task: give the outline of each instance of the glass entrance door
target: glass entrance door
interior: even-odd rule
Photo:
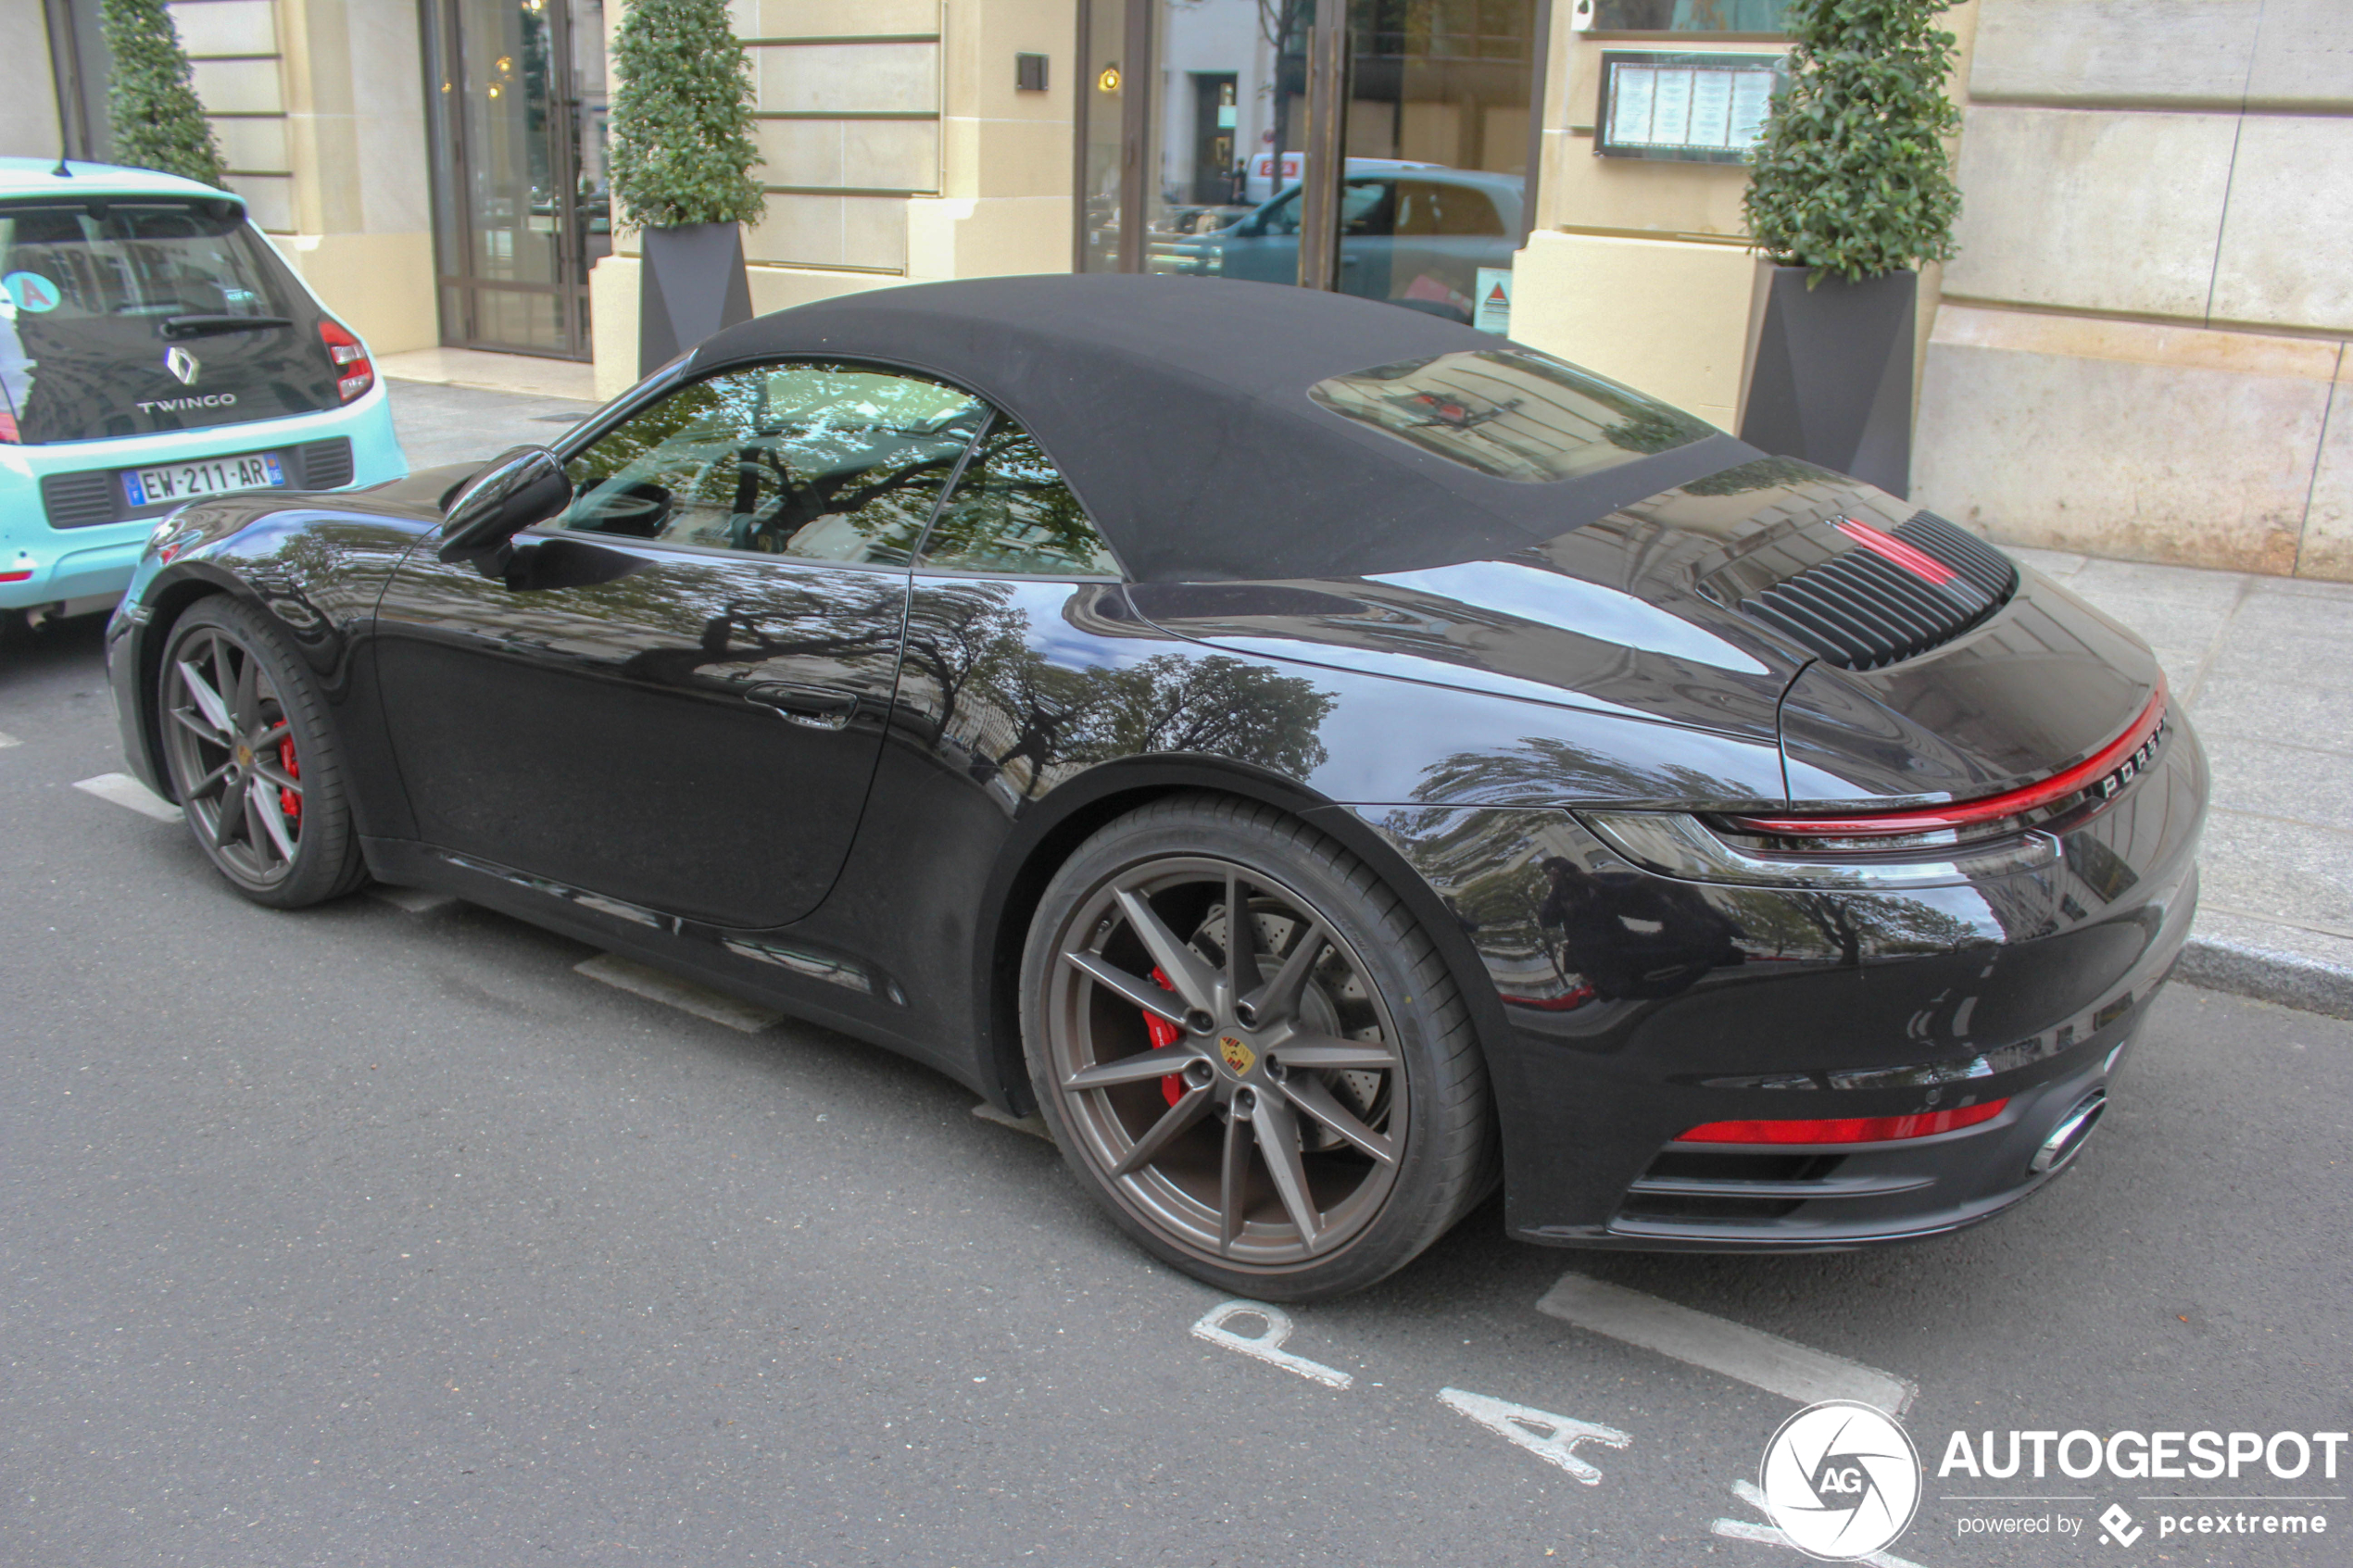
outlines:
[[[1532,215],[1531,151],[1543,12],[1541,0],[1082,0],[1082,47],[1088,66],[1082,138],[1080,270],[1140,270],[1329,288],[1502,331],[1510,267]]]
[[[602,0],[427,0],[436,251],[442,342],[455,345],[585,359],[590,356],[587,269],[610,250],[610,217],[605,156],[607,109]]]

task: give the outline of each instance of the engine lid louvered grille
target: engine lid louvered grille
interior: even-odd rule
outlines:
[[[1980,626],[2007,601],[2018,586],[2016,568],[2002,553],[1935,515],[1922,510],[1884,535],[1860,523],[1843,522],[1838,526],[1856,545],[1735,600],[1738,610],[1773,628],[1840,669],[1871,670],[1915,657]]]

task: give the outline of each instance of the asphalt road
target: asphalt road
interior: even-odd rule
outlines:
[[[2165,996],[2123,1072],[2109,1116],[2069,1176],[2024,1209],[1963,1236],[1875,1254],[1771,1259],[1595,1256],[1511,1244],[1491,1204],[1397,1279],[1345,1301],[1299,1310],[1286,1348],[1352,1380],[1340,1389],[1193,1336],[1218,1295],[1143,1259],[1095,1213],[1045,1144],[975,1117],[966,1091],[873,1048],[789,1022],[749,1035],[575,973],[590,949],[459,903],[415,914],[369,896],[292,916],[246,906],[211,875],[184,833],[71,786],[120,767],[93,621],[0,649],[0,1562],[12,1565],[1000,1564],[1800,1564],[1795,1550],[1716,1528],[1765,1521],[1734,1494],[1796,1400],[1544,1316],[1535,1303],[1571,1270],[1886,1371],[1919,1388],[1906,1423],[1931,1470],[1897,1560],[1913,1564],[2353,1563],[2352,1452],[2335,1478],[1991,1483],[1933,1474],[1954,1429],[2344,1431],[2352,1426],[2353,1026],[2179,986]],[[1626,1442],[1579,1444],[1590,1485],[1441,1400],[1450,1388],[1616,1430]],[[2326,1514],[2325,1537],[2159,1537],[2155,1514],[2187,1508]],[[1964,1517],[2075,1518],[2078,1536],[1961,1536]],[[2104,1545],[2091,1518],[2114,1501],[2136,1517],[2133,1547]],[[2062,1503],[1950,1502],[1990,1491],[2081,1496]],[[2162,1493],[2320,1501],[2145,1503]]]

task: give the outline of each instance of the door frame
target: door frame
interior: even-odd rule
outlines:
[[[547,136],[551,186],[555,194],[556,283],[483,279],[442,270],[443,241],[449,241],[462,257],[472,258],[476,232],[468,195],[469,150],[463,112],[442,113],[438,86],[463,64],[459,0],[418,0],[434,219],[435,307],[441,345],[585,362],[593,357],[587,283],[560,281],[581,271],[586,249],[576,193],[579,172],[580,97],[573,47],[572,11],[567,0],[552,0],[542,11],[548,28],[549,82]],[[554,348],[492,340],[477,330],[476,294],[486,291],[554,295],[562,346]],[[454,292],[459,320],[452,321],[447,305]],[[442,233],[444,213],[447,213],[451,232]]]
[[[1345,176],[1343,148],[1353,53],[1348,15],[1350,0],[1315,0],[1308,44],[1307,132],[1302,148],[1304,167],[1327,171],[1303,188],[1298,284],[1329,291],[1338,288],[1340,191]],[[1153,46],[1155,12],[1162,0],[1125,0],[1120,149],[1119,270],[1141,273],[1148,265],[1144,218],[1153,91],[1159,78]],[[1535,223],[1543,145],[1554,0],[1533,0],[1528,144],[1520,223],[1514,248],[1523,248]],[[1075,57],[1079,66],[1074,135],[1074,272],[1087,270],[1087,84],[1093,71],[1089,3],[1078,0]]]

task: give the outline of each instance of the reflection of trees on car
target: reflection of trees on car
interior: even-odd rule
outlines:
[[[1120,669],[1089,669],[1079,676],[1084,703],[1072,746],[1074,759],[1089,762],[1144,753],[1188,752],[1226,756],[1302,778],[1323,765],[1328,755],[1316,732],[1338,700],[1335,695],[1316,692],[1312,683],[1221,654],[1202,658],[1168,652]]]
[[[1705,890],[1626,870],[1589,872],[1566,857],[1549,857],[1541,865],[1549,885],[1536,916],[1540,926],[1559,935],[1561,968],[1584,979],[1602,1000],[1661,998],[1684,991],[1712,970],[1746,961],[1739,944],[1742,929],[1709,900]]]
[[[975,776],[1021,773],[1015,786],[1025,796],[1086,767],[1132,755],[1175,751],[1216,755],[1300,775],[1327,759],[1316,732],[1337,700],[1307,681],[1225,655],[1159,654],[1125,667],[1076,670],[1053,662],[1033,644],[1030,616],[1009,604],[1013,590],[1000,583],[929,583],[910,609],[904,655],[911,681],[902,681],[901,700],[969,754]]]
[[[768,553],[901,562],[911,558],[938,489],[967,442],[981,405],[964,393],[914,378],[840,365],[799,364],[718,376],[685,388],[620,425],[574,459],[571,470],[581,494],[567,520],[575,528]]]
[[[1567,796],[1595,800],[1705,799],[1722,796],[1722,781],[1702,771],[1675,763],[1642,764],[1550,737],[1524,737],[1510,748],[1456,753],[1427,768],[1414,793],[1418,799],[1466,804],[1550,803]]]
[[[1117,577],[1119,567],[1057,468],[1026,431],[1000,413],[971,456],[953,493],[932,523],[923,547],[926,564],[955,569],[1043,576],[1086,573]]]

